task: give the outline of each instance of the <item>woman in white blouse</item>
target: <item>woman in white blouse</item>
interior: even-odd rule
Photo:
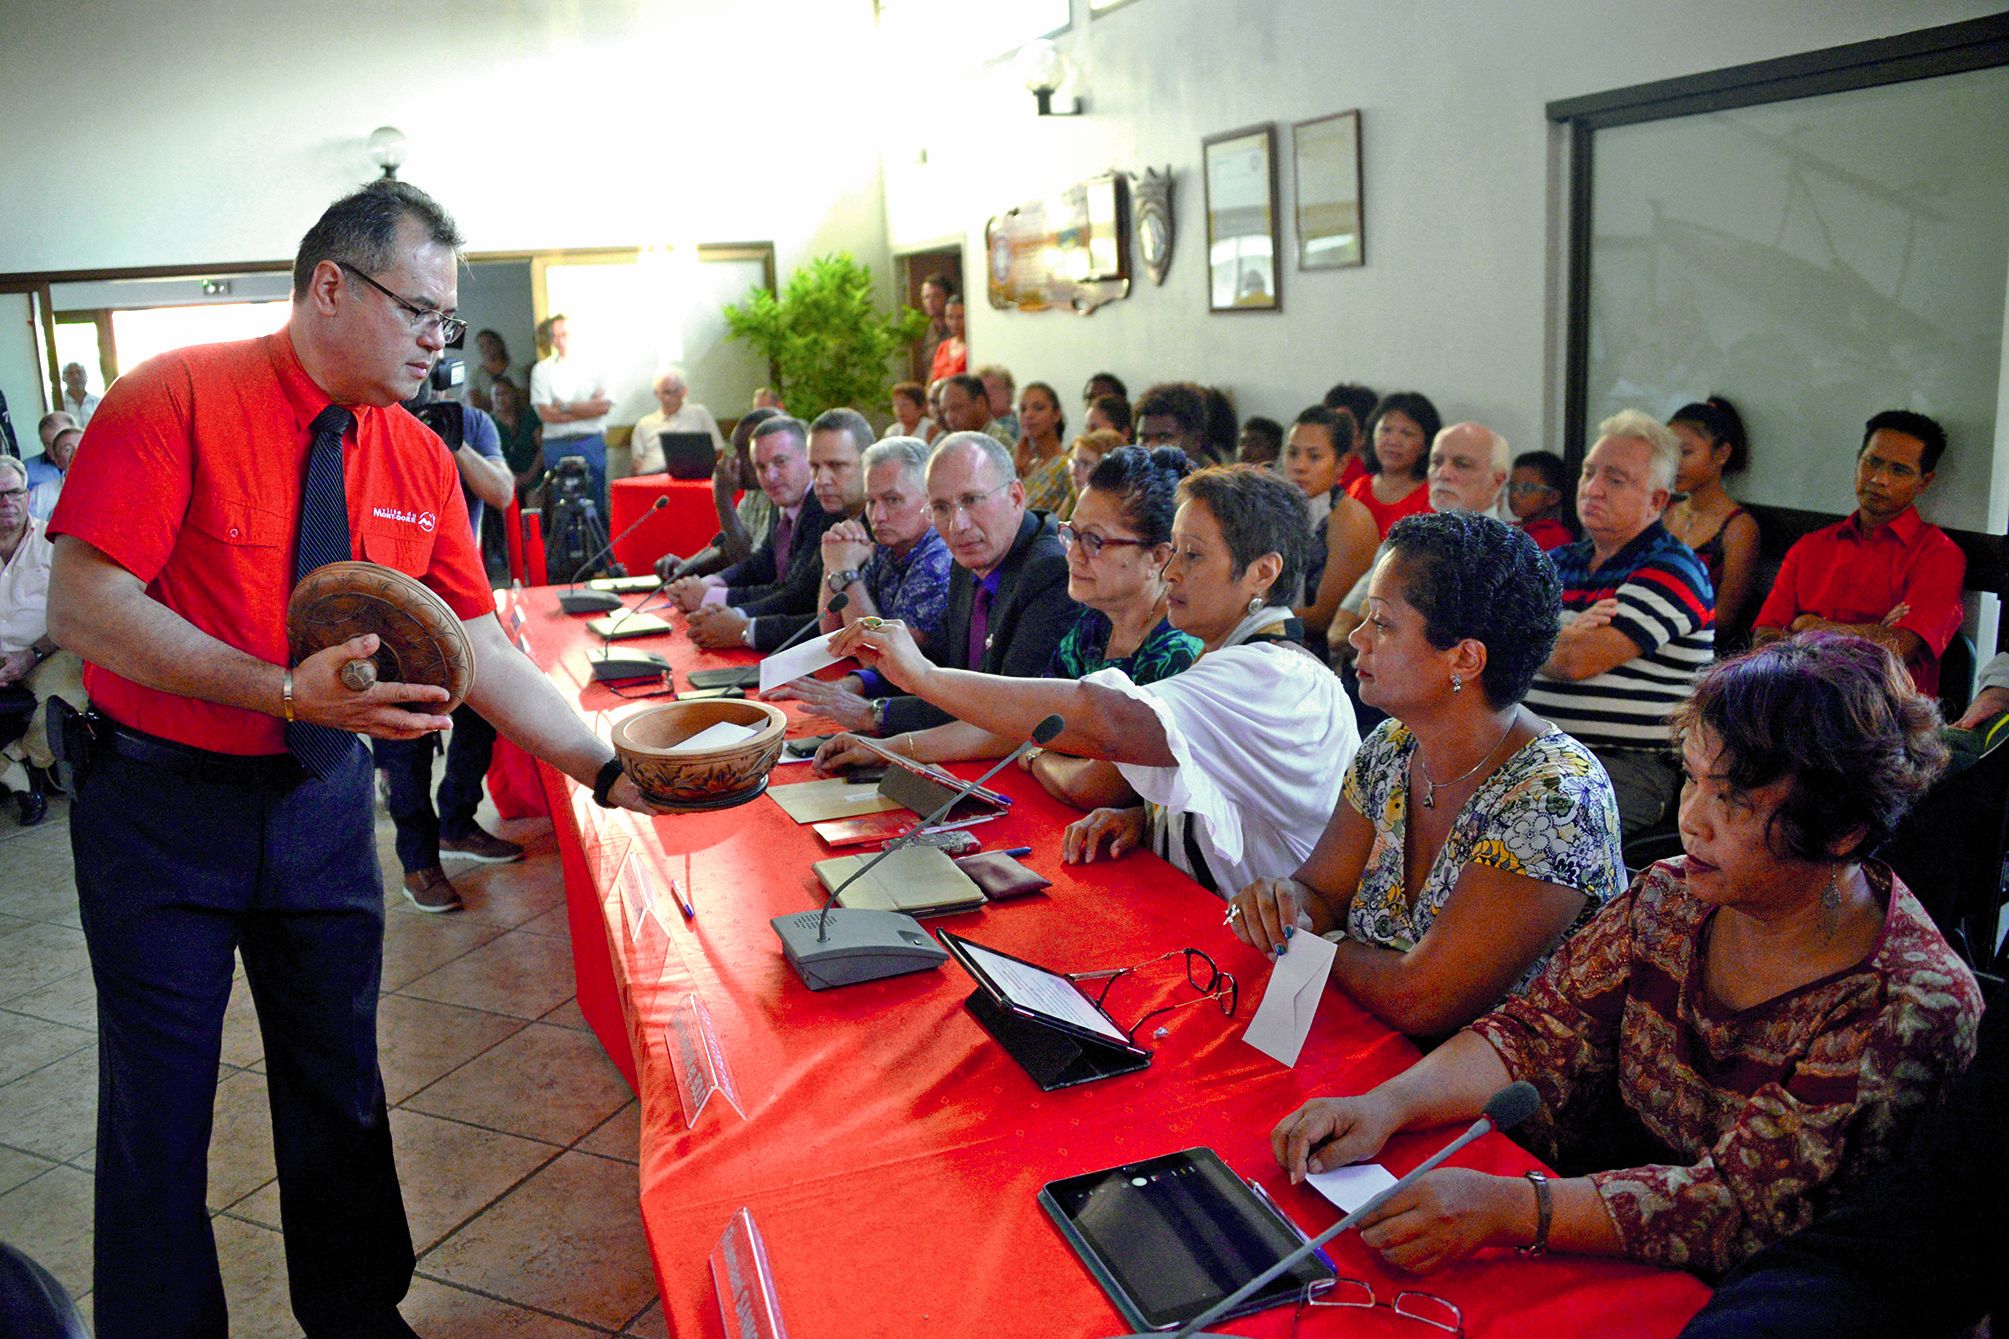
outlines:
[[[1094,811],[1065,831],[1063,855],[1071,863],[1118,856],[1145,844],[1209,889],[1229,898],[1253,880],[1295,870],[1310,853],[1334,807],[1359,738],[1351,708],[1332,672],[1299,644],[1288,604],[1302,577],[1312,541],[1300,493],[1261,466],[1204,469],[1182,481],[1166,575],[1171,623],[1204,643],[1199,661],[1182,673],[1141,687],[1115,668],[1076,681],[1005,678],[933,666],[897,624],[851,626],[831,643],[834,654],[854,656],[908,692],[1001,736],[1023,739],[1046,715],[1060,713],[1067,727],[1049,746],[1072,755],[1113,761],[1144,805]]]

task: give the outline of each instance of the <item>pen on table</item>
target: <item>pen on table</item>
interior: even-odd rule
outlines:
[[[669,886],[683,916],[688,920],[695,920],[695,909],[689,898],[685,895],[676,879],[672,877],[669,881]]]
[[[1019,846],[1000,851],[995,853],[1010,857],[1020,857],[1031,854],[1033,848],[1029,846]]]

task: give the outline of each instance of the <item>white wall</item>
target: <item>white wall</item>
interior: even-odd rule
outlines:
[[[880,131],[867,99],[875,34],[869,0],[565,0],[561,3],[373,0],[319,7],[240,0],[110,0],[87,8],[35,3],[8,6],[0,69],[8,110],[0,120],[0,272],[286,259],[325,203],[375,174],[362,147],[372,128],[394,123],[412,142],[401,176],[431,192],[455,214],[473,252],[773,239],[782,275],[812,254],[847,248],[878,272],[890,299],[877,149]]]
[[[1006,62],[972,72],[956,90],[957,117],[915,116],[888,138],[885,168],[889,233],[896,251],[962,236],[973,295],[968,318],[973,361],[1004,361],[1024,380],[1046,378],[1072,397],[1088,373],[1107,365],[1138,391],[1150,380],[1184,377],[1223,385],[1242,411],[1287,419],[1339,378],[1428,392],[1447,418],[1482,417],[1522,449],[1557,445],[1555,378],[1562,194],[1546,102],[1983,16],[2000,7],[1991,0],[1542,0],[1430,0],[1139,0],[1092,22],[1078,0],[1072,30],[1056,39],[1079,73],[1085,116],[1040,120]],[[1366,267],[1304,274],[1285,264],[1281,314],[1207,314],[1199,143],[1206,135],[1276,121],[1286,255],[1293,243],[1288,123],[1354,107],[1363,109]],[[1111,167],[1136,172],[1173,164],[1176,254],[1162,289],[1138,275],[1130,297],[1088,317],[992,311],[982,298],[984,218]]]

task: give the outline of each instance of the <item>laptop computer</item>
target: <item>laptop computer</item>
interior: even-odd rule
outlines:
[[[710,479],[715,466],[716,450],[714,440],[708,432],[665,432],[658,438],[664,455],[666,472],[674,479],[683,480]]]

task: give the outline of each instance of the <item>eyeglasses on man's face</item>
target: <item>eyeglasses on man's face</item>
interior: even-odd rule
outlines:
[[[463,336],[467,328],[467,322],[434,309],[424,308],[397,294],[363,271],[345,261],[335,261],[342,270],[360,279],[383,295],[405,312],[412,332],[421,335],[438,334],[445,344],[453,344]]]
[[[1059,539],[1064,548],[1072,548],[1079,545],[1089,559],[1096,559],[1107,547],[1152,547],[1145,541],[1136,539],[1109,537],[1076,529],[1071,523],[1061,523],[1057,529]]]
[[[25,500],[28,495],[28,490],[24,488],[15,488],[11,489],[0,490],[0,502],[17,503]]]
[[[1104,983],[1099,993],[1092,997],[1096,1006],[1102,1009],[1116,981],[1149,966],[1183,956],[1189,986],[1200,993],[1201,998],[1161,1007],[1145,1013],[1123,1033],[1132,1043],[1145,1022],[1160,1015],[1211,1001],[1219,1006],[1224,1016],[1232,1019],[1238,1007],[1239,987],[1232,974],[1222,971],[1206,953],[1195,948],[1172,951],[1133,965],[1111,969],[1100,969],[1066,974],[1067,980],[1077,983],[1099,979]]]
[[[989,489],[961,495],[952,500],[931,500],[928,509],[937,530],[947,530],[958,513],[973,515],[979,506],[1011,485],[1014,480],[1007,480]]]

